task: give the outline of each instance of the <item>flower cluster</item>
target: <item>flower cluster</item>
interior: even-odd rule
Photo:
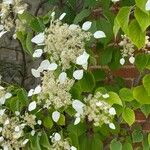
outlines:
[[[56,21],[52,21],[50,26],[45,32],[46,37],[45,41],[45,45],[44,52],[48,52],[46,53],[50,54],[50,60],[53,62],[58,62],[59,65],[62,66],[62,69],[65,70],[69,68],[70,68],[70,64],[73,63],[75,64],[76,62],[77,57],[81,55],[85,50],[85,41],[86,41],[90,40],[91,34],[90,32],[86,32],[81,29],[78,25],[72,25],[64,24],[59,20],[54,20]]]
[[[8,31],[10,31],[14,26],[15,23],[17,26],[17,27],[20,26],[21,23],[20,22],[17,18],[18,13],[19,14],[22,14],[27,8],[27,4],[23,3],[22,0],[3,0],[3,2],[1,4],[0,20],[0,30],[1,32],[0,37],[5,33]]]
[[[96,126],[101,126],[103,124],[109,124],[109,127],[113,129],[115,129],[115,127],[113,123],[112,122],[112,118],[113,120],[114,116],[116,113],[115,109],[112,107],[106,102],[102,99],[106,99],[110,96],[107,94],[103,95],[99,92],[97,92],[94,96],[91,94],[86,98],[84,98],[84,100],[85,104],[84,105],[81,101],[75,100],[74,100],[72,105],[74,109],[75,109],[77,113],[75,114],[76,118],[75,123],[73,124],[78,124],[80,122],[80,118],[84,118],[83,119],[87,117],[89,122],[94,122],[92,123]]]
[[[120,60],[121,65],[124,65],[125,61],[125,57],[129,57],[127,56],[131,57],[129,58],[129,62],[133,64],[135,60],[134,55],[135,48],[133,43],[131,41],[126,35],[122,35],[122,40],[119,44],[119,46],[121,46],[122,47],[121,52],[122,58]]]
[[[73,146],[70,145],[68,140],[66,139],[62,139],[61,135],[58,133],[53,133],[53,135],[51,137],[52,145],[52,149],[55,150],[77,150],[77,148]]]
[[[68,78],[66,73],[64,72],[60,74],[58,78],[55,77],[54,72],[50,71],[46,71],[48,72],[44,72],[44,75],[42,79],[42,91],[38,96],[39,101],[40,103],[44,103],[44,106],[42,107],[48,108],[52,106],[56,109],[58,109],[62,107],[65,107],[71,104],[71,94],[69,92],[74,83],[74,80]]]

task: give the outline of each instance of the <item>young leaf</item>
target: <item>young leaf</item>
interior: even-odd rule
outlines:
[[[150,74],[146,75],[145,75],[143,79],[143,85],[145,89],[148,94],[149,97],[150,95]]]
[[[143,134],[141,130],[134,130],[132,134],[133,143],[142,142],[143,140]]]
[[[50,145],[48,137],[46,133],[44,132],[46,131],[43,131],[40,138],[40,145],[48,150],[52,149],[51,148],[51,145]]]
[[[130,127],[135,121],[135,115],[133,110],[129,108],[125,108],[122,114],[123,119],[129,124]]]
[[[110,150],[122,150],[122,146],[121,142],[116,140],[115,138],[113,141],[112,139],[110,146]]]

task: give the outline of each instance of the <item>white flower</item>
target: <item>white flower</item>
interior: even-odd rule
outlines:
[[[119,0],[110,0],[113,2],[117,2],[121,0]]]
[[[28,111],[32,111],[36,109],[36,101],[34,101],[30,103],[28,107]]]
[[[102,31],[96,31],[94,34],[94,38],[98,39],[101,38],[105,38],[106,36],[104,32]]]
[[[77,148],[73,146],[71,146],[70,150],[77,150]]]
[[[35,94],[39,94],[40,93],[42,89],[40,85],[39,85],[35,88],[34,93]]]
[[[20,127],[18,126],[15,127],[15,132],[19,132],[20,131]]]
[[[145,6],[145,10],[148,11],[150,11],[150,0],[148,0]]]
[[[78,100],[74,100],[72,103],[72,107],[78,112],[76,113],[82,114],[83,112],[83,107],[85,106],[82,102]]]
[[[76,70],[75,72],[74,70],[73,77],[77,80],[81,80],[83,77],[83,70]]]
[[[116,112],[114,108],[112,106],[109,110],[109,114],[112,115],[116,115]]]
[[[28,143],[29,139],[25,139],[22,144],[25,145]]]
[[[109,123],[109,127],[112,129],[116,129],[114,124],[113,123]]]
[[[32,96],[34,93],[34,89],[30,89],[30,91],[28,93],[28,97]]]
[[[4,123],[4,125],[8,125],[10,122],[8,118]]]
[[[129,62],[132,64],[134,64],[135,60],[135,57],[132,56],[129,58]]]
[[[53,71],[57,69],[58,65],[55,63],[51,63],[48,68],[48,70]]]
[[[57,69],[58,65],[55,63],[50,63],[49,60],[45,60],[41,62],[39,69],[41,69],[41,71],[46,70],[48,70],[53,71]]]
[[[76,63],[76,64],[81,65],[83,65],[81,66],[85,69],[87,69],[88,59],[89,59],[89,55],[90,54],[86,53],[86,51],[84,51],[83,54],[78,57],[77,56]]]
[[[109,98],[109,94],[105,93],[107,94],[102,95],[102,97],[106,99],[107,98]]]
[[[58,78],[58,79],[61,84],[64,83],[67,78],[67,74],[64,72],[60,73],[60,74]]]
[[[6,93],[5,95],[5,99],[8,99],[12,97],[12,94],[10,93]]]
[[[79,25],[71,24],[69,27],[70,30],[76,30],[78,26]]]
[[[45,39],[45,37],[44,33],[40,33],[33,38],[32,39],[31,41],[36,44],[39,45],[43,44]]]
[[[60,117],[60,113],[58,111],[54,111],[52,114],[52,120],[53,118],[54,122],[58,122],[58,121]]]
[[[55,133],[54,138],[55,141],[60,141],[61,139],[61,137],[59,133]]]
[[[38,49],[34,51],[33,56],[34,57],[38,58],[42,56],[43,52],[43,50],[42,49]]]
[[[65,13],[61,14],[61,16],[59,18],[59,20],[63,20],[63,19],[66,15],[66,13]]]
[[[80,123],[81,120],[80,117],[77,117],[75,120],[74,125],[78,125],[76,124]]]
[[[7,31],[2,30],[0,33],[0,39]]]
[[[0,116],[3,116],[5,111],[5,109],[1,109],[0,112]]]
[[[125,59],[123,58],[120,59],[120,64],[123,65],[125,64]]]
[[[41,125],[43,123],[41,122],[43,121],[39,120],[38,119],[37,124]]]
[[[82,25],[82,29],[86,31],[87,31],[91,28],[92,22],[88,21],[87,21]]]
[[[40,77],[40,72],[37,68],[37,70],[35,69],[31,69],[31,71],[32,75],[36,78]]]

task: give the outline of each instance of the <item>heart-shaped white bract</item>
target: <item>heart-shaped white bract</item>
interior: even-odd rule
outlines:
[[[75,100],[72,102],[72,106],[76,111],[79,115],[83,113],[83,107],[86,105],[84,104],[79,100]]]
[[[13,0],[3,0],[4,5],[5,4],[8,4],[9,5],[13,3]]]
[[[77,150],[77,148],[73,146],[71,146],[70,150]]]
[[[82,29],[85,31],[87,31],[91,28],[92,22],[88,21],[87,21],[82,25]]]
[[[3,116],[6,109],[1,109],[0,112],[0,116]]]
[[[42,49],[38,49],[34,51],[33,56],[34,58],[38,58],[42,56],[43,52],[43,50]]]
[[[75,72],[74,70],[73,77],[77,80],[81,80],[83,77],[83,70],[76,70]]]
[[[145,10],[148,11],[150,11],[150,0],[148,0],[145,6]]]
[[[67,78],[67,74],[64,72],[60,73],[60,74],[58,78],[58,79],[61,84],[64,83]]]
[[[5,99],[8,99],[12,97],[12,94],[10,93],[6,93],[5,95]]]
[[[54,11],[51,13],[51,17],[54,17],[55,16],[55,12]]]
[[[23,14],[25,10],[23,9],[20,10],[16,13],[20,14]]]
[[[125,64],[125,59],[123,58],[120,59],[120,64],[123,65]]]
[[[25,145],[28,143],[29,139],[25,139],[22,144]]]
[[[116,115],[116,111],[112,106],[109,110],[109,114],[112,115]]]
[[[39,33],[39,34],[34,37],[33,37],[31,41],[36,44],[38,45],[42,45],[44,43],[45,37],[44,33]]]
[[[54,136],[54,140],[56,141],[60,141],[61,139],[61,135],[59,133],[55,133]]]
[[[2,97],[0,97],[0,105],[3,105],[4,104],[6,100],[4,96]]]
[[[74,126],[75,125],[79,124],[81,120],[80,117],[77,117],[74,122]]]
[[[63,20],[63,19],[66,15],[66,13],[65,13],[61,14],[61,16],[59,18],[59,20]]]
[[[20,131],[20,127],[18,126],[15,127],[15,132],[19,132]]]
[[[36,101],[34,101],[30,103],[28,107],[28,111],[32,111],[36,109]]]
[[[44,70],[48,70],[48,69],[50,65],[50,64],[49,60],[43,60],[40,65],[40,69],[41,68]]]
[[[115,129],[116,129],[115,125],[113,123],[109,123],[109,127],[114,130]]]
[[[83,53],[83,54],[78,57],[77,56],[76,63],[76,64],[81,65],[86,71],[87,68],[89,56],[88,52],[87,54],[85,50]]]
[[[105,38],[106,36],[104,32],[102,31],[96,31],[94,34],[94,38],[98,39],[101,38]]]
[[[60,113],[58,111],[54,111],[52,114],[52,118],[54,122],[58,122],[58,121],[60,117]]]
[[[115,2],[119,2],[121,0],[110,0],[115,3]]]
[[[36,78],[40,77],[40,72],[37,68],[37,70],[35,69],[31,69],[31,71],[32,75]]]
[[[69,26],[70,31],[71,30],[76,30],[78,27],[78,25],[72,24]]]
[[[39,94],[42,90],[42,89],[40,85],[39,85],[35,88],[34,93],[35,94]]]
[[[0,38],[8,31],[3,31],[3,29],[0,33]]]
[[[135,57],[132,56],[129,58],[129,62],[132,64],[134,64],[135,60]]]
[[[34,96],[34,89],[30,89],[30,91],[28,93],[28,97],[32,96],[33,94]]]
[[[56,63],[52,63],[48,66],[48,70],[53,71],[57,69],[58,65]]]
[[[106,99],[109,98],[109,94],[107,93],[105,94],[103,94],[102,97]]]

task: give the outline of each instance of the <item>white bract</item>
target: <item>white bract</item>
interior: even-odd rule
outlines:
[[[34,93],[34,89],[30,89],[30,91],[28,93],[28,97],[32,96]]]
[[[61,135],[59,133],[55,133],[54,138],[55,141],[60,141],[61,139]]]
[[[42,56],[43,52],[43,50],[42,49],[38,49],[34,51],[33,56],[33,57],[38,58]]]
[[[125,64],[125,59],[123,58],[120,59],[120,64],[123,65]]]
[[[52,114],[52,120],[53,118],[54,122],[58,122],[58,121],[60,117],[60,113],[58,111],[54,111]]]
[[[80,123],[81,120],[80,117],[77,117],[74,122],[74,125],[78,125],[76,124]]]
[[[92,22],[88,21],[87,21],[82,25],[82,29],[85,31],[87,31],[91,28]]]
[[[13,3],[13,0],[3,0],[4,5],[5,4],[8,4],[9,5]]]
[[[29,139],[25,139],[22,144],[25,145],[28,143]]]
[[[116,129],[115,125],[113,123],[109,123],[109,127],[112,129]]]
[[[87,69],[88,62],[89,56],[88,52],[87,54],[86,51],[84,51],[83,54],[78,57],[77,56],[76,63],[76,64],[80,65],[85,69]]]
[[[113,2],[119,2],[121,0],[110,0]]]
[[[116,115],[116,111],[112,106],[109,110],[110,115]]]
[[[8,99],[12,97],[12,94],[10,93],[6,93],[5,95],[5,99]]]
[[[86,105],[84,104],[79,100],[74,100],[72,103],[72,107],[76,110],[78,114],[82,114],[83,112],[83,107]]]
[[[81,80],[83,77],[83,70],[76,70],[75,72],[74,70],[73,77],[77,80]]]
[[[16,13],[20,14],[23,14],[25,10],[23,9],[20,10]]]
[[[67,78],[67,74],[64,72],[60,73],[60,74],[58,78],[58,79],[61,84],[64,83]]]
[[[77,148],[73,146],[71,146],[70,150],[77,150]]]
[[[150,11],[150,0],[148,0],[145,6],[145,10],[148,11]]]
[[[34,93],[35,94],[39,94],[40,93],[42,89],[40,85],[39,85],[35,88]]]
[[[78,26],[79,25],[71,24],[69,27],[70,30],[76,30]]]
[[[57,69],[58,65],[55,63],[51,63],[48,68],[48,70],[53,71]]]
[[[102,31],[96,31],[94,34],[94,38],[98,39],[101,38],[105,38],[106,36],[104,32]]]
[[[31,41],[36,44],[39,45],[43,44],[45,39],[45,37],[44,33],[39,33],[39,34],[34,37],[33,37]]]
[[[4,29],[4,26],[2,25],[0,25],[0,31]]]
[[[28,107],[28,111],[32,111],[36,109],[36,101],[34,101],[30,103]]]
[[[132,64],[134,64],[135,60],[135,57],[132,56],[129,58],[129,62]]]
[[[7,31],[2,30],[0,33],[0,39]]]
[[[63,20],[63,19],[66,15],[66,13],[63,13],[59,18],[59,20]]]
[[[109,94],[105,93],[107,94],[103,94],[102,97],[106,99],[107,98],[109,98]]]
[[[1,109],[0,112],[0,116],[3,116],[6,109]]]

